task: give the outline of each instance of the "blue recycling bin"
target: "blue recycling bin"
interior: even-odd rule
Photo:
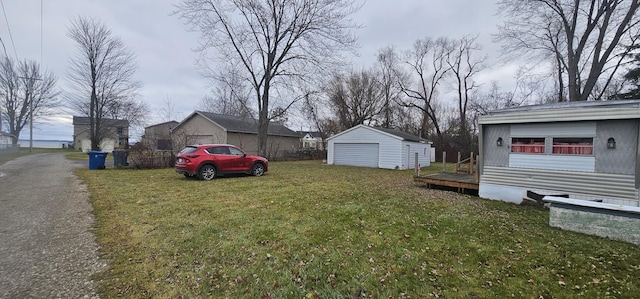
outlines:
[[[99,151],[89,151],[89,170],[105,169],[105,162],[107,154],[107,152]]]

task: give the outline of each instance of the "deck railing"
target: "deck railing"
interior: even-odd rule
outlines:
[[[477,160],[472,151],[469,158],[462,160],[461,159],[461,153],[458,153],[458,161],[456,165],[455,169],[457,173],[464,173],[471,174],[475,173],[477,164]]]
[[[478,173],[479,175],[477,162],[478,160],[478,156],[475,156],[473,152],[470,153],[470,157],[466,159],[462,160],[461,159],[461,154],[462,153],[458,152],[458,162],[457,162],[455,167],[456,173],[458,173],[471,174],[476,176],[476,180],[478,180]]]

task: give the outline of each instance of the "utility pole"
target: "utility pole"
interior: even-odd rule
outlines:
[[[33,149],[33,97],[30,101],[30,141],[29,152],[32,153]]]

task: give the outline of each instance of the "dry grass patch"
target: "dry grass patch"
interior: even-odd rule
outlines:
[[[411,172],[323,165],[317,162],[281,162],[272,164],[265,177],[226,177],[207,182],[186,179],[170,170],[133,170],[109,169],[102,171],[78,170],[78,174],[88,184],[97,220],[96,230],[103,257],[109,261],[110,269],[99,277],[101,296],[149,297],[282,298],[381,298],[468,297],[475,298],[498,297],[633,297],[640,293],[640,251],[637,246],[554,229],[548,226],[548,211],[532,207],[522,207],[449,192],[424,189],[413,184]],[[437,171],[442,168],[433,167],[422,171]]]

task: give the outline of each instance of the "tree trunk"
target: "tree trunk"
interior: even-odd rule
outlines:
[[[270,72],[272,68],[267,68],[265,75],[264,86],[262,96],[260,100],[258,122],[257,132],[258,144],[258,155],[269,158],[267,155],[267,147],[268,131],[269,121],[268,117],[269,107],[269,93],[271,76]],[[272,55],[269,55],[268,61],[272,63]]]
[[[92,87],[92,91],[91,95],[90,104],[89,123],[90,127],[90,134],[91,150],[99,150],[98,146],[99,142],[97,134],[99,128],[97,123],[96,110],[96,105],[97,99],[95,82]]]

